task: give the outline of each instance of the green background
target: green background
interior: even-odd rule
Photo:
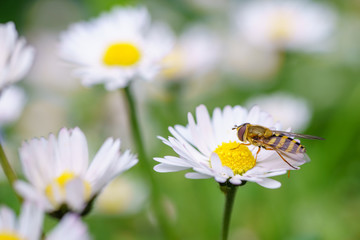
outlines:
[[[297,240],[360,239],[360,161],[359,157],[360,145],[360,43],[360,2],[355,0],[341,1],[322,1],[330,4],[338,13],[336,32],[333,37],[334,47],[331,52],[314,54],[300,53],[284,53],[282,64],[276,73],[262,81],[253,81],[241,75],[227,74],[218,69],[196,94],[191,93],[194,84],[188,81],[173,83],[158,83],[160,94],[147,93],[147,87],[152,84],[137,81],[134,86],[145,95],[137,99],[141,112],[141,129],[146,139],[145,143],[151,166],[157,164],[152,158],[175,154],[156,137],[169,135],[167,128],[176,124],[187,125],[187,112],[193,112],[198,104],[205,104],[210,112],[216,107],[243,105],[249,97],[281,91],[305,98],[313,109],[312,119],[304,133],[325,137],[325,141],[303,140],[312,161],[297,171],[293,171],[288,179],[286,175],[276,177],[282,184],[281,188],[273,190],[264,188],[252,182],[239,188],[235,201],[230,229],[230,239],[286,239]],[[80,87],[75,90],[58,89],[39,84],[34,84],[26,79],[18,84],[25,88],[28,100],[23,116],[15,123],[3,129],[6,150],[15,166],[19,166],[17,151],[23,140],[44,135],[63,126],[71,127],[80,126],[88,139],[92,156],[112,131],[114,137],[126,135],[121,126],[109,130],[106,126],[110,109],[104,108],[105,100],[110,95],[121,100],[122,91],[109,93],[100,86],[89,88]],[[0,4],[0,22],[14,21],[19,32],[32,44],[33,38],[43,30],[57,34],[73,22],[93,17],[117,4],[142,4],[147,5],[154,19],[166,21],[177,32],[198,21],[211,25],[226,26],[226,14],[220,11],[196,7],[187,1],[174,0],[138,1],[89,0],[65,1],[47,0],[17,1],[3,0]],[[224,197],[214,179],[192,180],[184,178],[184,173],[154,173],[173,229],[180,239],[219,239],[221,228]],[[153,219],[148,199],[140,210],[133,214],[108,215],[92,213],[84,218],[94,239],[163,239],[161,231]],[[60,122],[31,134],[24,130],[24,121],[31,105],[40,101],[49,102],[61,110],[64,116]],[[0,202],[19,211],[19,204],[4,177],[0,189]],[[144,178],[138,165],[126,173],[138,179]],[[55,220],[47,218],[45,225],[46,232],[56,224]],[[123,138],[124,146],[133,148],[131,138]],[[46,117],[40,121],[48,122]],[[21,168],[16,171],[21,175]]]

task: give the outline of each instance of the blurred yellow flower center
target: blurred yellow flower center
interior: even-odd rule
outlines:
[[[103,59],[104,64],[110,66],[117,66],[126,67],[131,66],[135,64],[139,61],[141,57],[141,53],[137,47],[130,43],[124,42],[119,42],[121,43],[116,43],[109,46],[105,52]]]
[[[161,73],[165,78],[170,79],[178,77],[181,73],[185,66],[185,57],[182,50],[178,47],[177,47],[173,49],[171,53],[164,57],[162,61],[162,65],[164,66],[161,72]]]
[[[289,13],[283,12],[276,14],[276,16],[273,16],[270,22],[270,30],[271,38],[276,41],[283,41],[289,39],[292,33],[293,33],[293,28],[292,17]]]
[[[23,240],[23,238],[21,238],[18,234],[10,232],[0,232],[0,240]]]
[[[67,183],[77,177],[74,173],[69,171],[65,171],[50,184],[45,188],[45,193],[51,203],[56,207],[59,203],[55,200],[59,197],[61,197],[61,199],[65,199],[66,195],[66,187]],[[84,186],[85,191],[84,192],[84,199],[88,200],[90,198],[91,190],[91,184],[84,180],[82,182]]]
[[[129,180],[117,178],[110,183],[101,193],[98,197],[96,203],[96,208],[101,212],[107,214],[112,214],[121,213],[125,212],[130,209],[132,205],[137,204],[133,202],[135,197],[135,190]]]
[[[242,175],[242,174],[251,169],[255,166],[256,162],[256,161],[253,155],[247,146],[240,144],[237,142],[230,142],[228,143],[222,143],[222,145],[218,146],[214,152],[218,155],[221,161],[223,166],[227,166],[228,167],[236,174]]]

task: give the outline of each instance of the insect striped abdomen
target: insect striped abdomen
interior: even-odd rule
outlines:
[[[305,151],[305,147],[295,140],[284,135],[278,135],[276,134],[264,140],[264,142],[274,148],[278,149],[282,151],[296,154],[297,153],[304,153]]]

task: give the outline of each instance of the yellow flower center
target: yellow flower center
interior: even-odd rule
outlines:
[[[21,238],[18,234],[11,232],[0,232],[0,240],[23,240],[23,238]]]
[[[103,59],[104,64],[110,66],[117,66],[126,67],[134,65],[140,60],[141,56],[140,50],[137,47],[130,43],[126,42],[122,42],[118,43],[115,43],[109,46],[105,52]]]
[[[270,26],[270,30],[271,38],[276,41],[283,41],[289,39],[294,29],[293,30],[292,16],[288,13],[284,12],[280,12],[275,16],[271,19]]]
[[[256,161],[253,155],[247,146],[244,145],[237,142],[230,142],[228,143],[223,143],[217,147],[215,151],[214,151],[219,157],[221,161],[223,166],[227,166],[228,167],[233,171],[235,175],[237,174],[241,175],[245,173],[247,171],[251,169],[256,165]]]
[[[62,203],[57,203],[55,196],[54,185],[56,185],[58,190],[59,191],[55,194],[59,194],[62,199],[65,199],[66,193],[66,187],[67,183],[77,177],[74,173],[69,171],[65,171],[50,184],[45,188],[45,193],[49,200],[54,206],[57,206]],[[90,198],[91,190],[91,185],[87,181],[83,180],[84,190],[85,188],[84,195],[84,199],[88,200]]]

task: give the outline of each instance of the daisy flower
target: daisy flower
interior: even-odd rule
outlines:
[[[90,86],[95,84],[104,83],[106,88],[109,90],[126,87],[129,81],[138,77],[147,80],[151,80],[161,68],[161,61],[171,50],[173,43],[173,36],[168,27],[161,23],[151,24],[149,14],[146,8],[142,7],[133,8],[129,7],[120,8],[116,7],[111,12],[102,14],[99,18],[86,22],[82,22],[74,24],[65,32],[61,35],[60,54],[63,59],[75,65],[74,75],[80,78],[85,86]]]
[[[42,239],[41,237],[44,214],[43,208],[37,204],[27,201],[22,206],[21,212],[19,217],[17,220],[14,212],[9,208],[4,206],[0,207],[0,239],[5,240],[38,240]],[[85,240],[90,239],[86,225],[81,222],[81,218],[74,214],[67,214],[60,222],[45,238],[47,240],[60,240],[64,239],[73,240]]]
[[[10,86],[9,88],[4,89],[1,95],[0,96],[0,127],[9,123],[13,122],[18,119],[22,112],[25,102],[25,95],[24,91],[20,88],[14,86]]]
[[[197,24],[190,27],[183,32],[179,38],[172,51],[164,59],[164,68],[161,75],[166,79],[175,79],[201,75],[205,74],[214,68],[218,63],[220,58],[221,46],[220,40],[216,33],[207,28],[207,27],[200,24]]]
[[[13,22],[9,22],[5,24],[0,24],[0,93],[7,86],[22,79],[29,70],[32,64],[34,57],[34,49],[31,47],[26,45],[26,40],[23,38],[19,38]]]
[[[249,1],[241,5],[240,9],[235,14],[235,21],[243,37],[250,43],[259,47],[310,51],[323,49],[328,43],[329,38],[335,26],[335,14],[327,6],[307,1],[291,0],[293,1],[277,0],[273,1],[257,0],[255,1]]]
[[[21,212],[19,217],[17,220],[14,212],[10,209],[4,206],[0,207],[0,239],[8,240],[24,240],[22,239],[31,240],[39,240],[41,235],[42,226],[43,220],[43,212],[41,208],[35,204],[29,202],[25,202],[22,206]]]
[[[211,118],[205,106],[201,105],[196,108],[196,123],[192,114],[188,113],[188,124],[186,127],[178,125],[168,128],[172,136],[167,139],[161,137],[162,141],[173,149],[179,156],[166,156],[163,158],[154,158],[160,163],[153,168],[158,172],[174,172],[189,169],[194,171],[186,173],[185,177],[194,179],[205,178],[214,178],[217,182],[222,183],[229,182],[234,185],[240,185],[247,181],[254,182],[266,188],[277,188],[281,186],[280,182],[274,180],[269,177],[285,174],[287,170],[293,170],[293,168],[283,161],[275,151],[262,149],[256,157],[258,147],[241,144],[236,131],[231,129],[236,125],[244,123],[256,124],[276,130],[280,130],[280,123],[274,123],[272,117],[257,106],[248,111],[244,108],[240,106],[231,107],[227,105],[222,111],[219,107],[215,109]],[[304,161],[289,161],[293,166],[297,167],[306,162],[308,158],[304,154]]]
[[[29,200],[39,202],[43,205],[46,211],[51,213],[54,217],[61,217],[68,211],[76,212],[82,214],[86,214],[90,209],[92,202],[102,189],[116,176],[134,166],[138,162],[137,158],[128,151],[120,154],[120,140],[116,139],[108,138],[97,153],[89,166],[88,148],[86,137],[79,128],[69,129],[64,128],[60,130],[57,139],[54,134],[49,134],[48,139],[42,138],[35,138],[24,143],[19,151],[23,170],[25,176],[29,182],[19,181],[15,182],[15,187],[20,195]]]

